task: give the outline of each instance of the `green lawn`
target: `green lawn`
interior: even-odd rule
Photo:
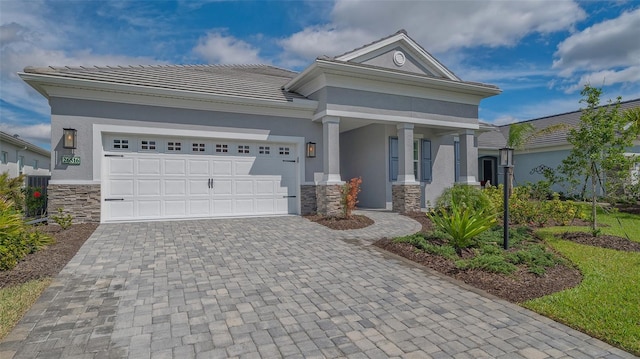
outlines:
[[[51,277],[39,280],[34,280],[27,283],[6,288],[0,289],[0,340],[4,338],[9,333],[22,317],[35,302],[43,291],[48,287],[52,280]]]
[[[578,267],[584,276],[583,282],[577,287],[540,298],[525,302],[524,306],[640,356],[640,253],[619,251],[583,245],[559,239],[553,236],[567,231],[589,231],[588,227],[555,227],[539,230],[538,234]],[[603,233],[625,237],[625,231],[632,240],[640,242],[640,216],[621,213],[603,214],[598,217],[600,223],[610,225],[601,229]]]

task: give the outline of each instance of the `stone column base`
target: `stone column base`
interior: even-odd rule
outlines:
[[[62,208],[64,214],[71,214],[73,217],[73,223],[100,223],[101,202],[100,204],[101,193],[100,184],[85,185],[61,184],[50,184],[47,189],[48,201],[48,216],[57,215],[57,208]]]
[[[342,185],[316,185],[317,214],[330,217],[341,216],[343,213],[342,208]]]
[[[420,211],[421,208],[420,203],[421,191],[420,184],[392,184],[392,210],[395,212],[404,213],[409,212]]]
[[[316,185],[301,185],[301,215],[309,215],[317,213],[317,202]]]

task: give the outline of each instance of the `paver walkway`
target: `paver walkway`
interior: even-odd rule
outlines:
[[[31,358],[336,358],[382,358],[395,357],[418,358],[631,358],[629,354],[515,305],[478,294],[428,271],[389,256],[358,239],[414,233],[420,226],[410,219],[386,212],[368,212],[377,223],[372,227],[352,232],[332,231],[300,217],[289,217],[111,224],[101,225],[18,325],[0,345],[0,357]]]

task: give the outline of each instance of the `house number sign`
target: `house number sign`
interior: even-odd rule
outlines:
[[[65,155],[64,154],[61,158],[61,162],[62,164],[73,165],[80,165],[81,161],[81,159],[80,157]]]

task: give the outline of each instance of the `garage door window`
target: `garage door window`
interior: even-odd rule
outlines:
[[[279,153],[280,155],[284,155],[288,156],[290,153],[290,148],[288,147],[280,147],[279,149]]]
[[[259,146],[259,150],[258,152],[259,154],[268,155],[270,154],[270,146]]]
[[[207,146],[203,143],[193,143],[192,146],[192,152],[205,152],[205,147]]]
[[[118,150],[129,149],[129,140],[127,139],[114,139],[112,145],[113,149]]]
[[[250,146],[248,145],[238,145],[238,153],[241,154],[249,154],[250,152]]]
[[[167,151],[170,152],[180,152],[182,147],[181,142],[170,141],[168,142],[167,143]]]
[[[228,153],[228,145],[226,144],[216,144],[215,147],[215,152],[218,153]]]
[[[156,141],[154,140],[141,140],[141,142],[140,147],[142,151],[155,151],[156,149]]]

